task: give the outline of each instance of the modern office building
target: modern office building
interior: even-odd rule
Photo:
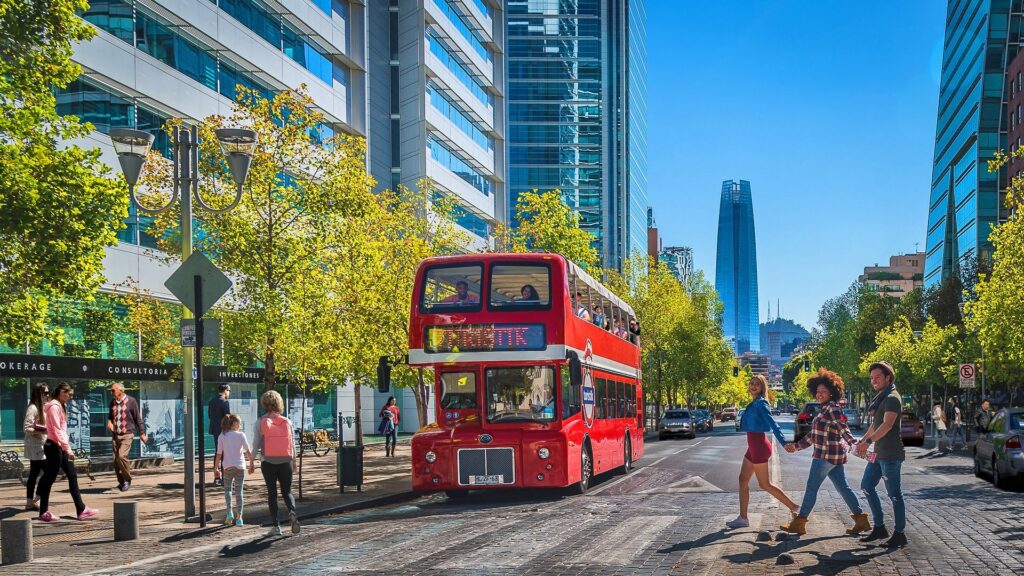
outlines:
[[[1005,83],[1008,101],[1005,116],[1008,120],[1008,135],[1006,153],[1014,153],[1024,145],[1024,51],[1019,51],[1008,66]],[[1007,178],[1019,178],[1024,176],[1024,157],[1011,157],[1009,164]]]
[[[768,356],[773,366],[780,368],[788,362],[797,348],[810,340],[810,333],[800,325],[791,320],[778,317],[760,324],[760,344],[762,353]]]
[[[659,260],[664,262],[682,284],[686,286],[693,273],[693,257],[692,248],[688,247],[682,247],[670,246],[661,248],[659,255]]]
[[[647,235],[645,214],[647,209],[646,156],[646,8],[644,0],[577,0],[569,1],[507,0],[509,206],[512,211],[520,192],[560,189],[566,202],[582,215],[582,225],[593,237],[605,268],[618,269],[630,254],[646,252]]]
[[[744,180],[725,180],[722,185],[718,232],[715,287],[724,305],[723,314],[723,332],[738,356],[749,351],[760,352],[757,270],[756,245],[752,199],[750,183]]]
[[[877,264],[864,268],[863,274],[858,277],[858,281],[873,289],[895,297],[902,297],[916,288],[923,285],[924,265],[925,257],[923,252],[891,256],[888,266],[881,266]]]
[[[928,216],[924,280],[925,285],[933,285],[954,273],[966,258],[989,259],[993,250],[987,236],[1001,215],[1007,170],[996,173],[989,173],[987,163],[998,149],[1007,149],[1007,133],[1006,100],[1012,91],[1005,86],[1007,66],[1015,57],[1021,42],[1021,3],[1009,0],[948,0],[947,13]],[[1019,123],[1020,117],[1016,113],[1013,124]]]
[[[381,189],[402,185],[414,189],[422,178],[431,178],[437,192],[457,199],[456,222],[473,235],[475,245],[484,246],[495,222],[506,221],[505,150],[505,100],[504,9],[498,0],[375,0],[367,3],[369,36],[369,168]]]

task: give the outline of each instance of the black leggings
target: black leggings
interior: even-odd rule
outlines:
[[[295,505],[291,490],[292,477],[293,473],[292,462],[277,464],[261,461],[261,471],[267,487],[268,495],[268,504],[271,518],[274,525],[279,525],[278,514],[279,509],[277,499],[278,494],[277,486],[279,482],[282,497],[290,514],[295,512]]]
[[[59,472],[63,470],[69,485],[69,490],[74,501],[77,515],[81,514],[86,508],[80,493],[75,468],[73,463],[55,442],[47,440],[44,445],[44,453],[46,457],[44,471],[38,489],[40,497],[40,516],[48,510],[50,492]]]
[[[27,499],[31,500],[35,497],[37,480],[44,471],[45,464],[45,460],[30,460],[30,470],[26,486],[27,490]]]

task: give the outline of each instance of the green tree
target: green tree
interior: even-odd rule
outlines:
[[[90,38],[95,31],[75,14],[88,6],[86,0],[0,0],[0,183],[0,293],[0,339],[14,347],[48,338],[61,345],[63,332],[46,324],[48,309],[54,298],[87,298],[100,285],[104,248],[113,244],[127,214],[127,195],[107,176],[108,170],[99,160],[99,149],[84,150],[76,146],[63,146],[63,142],[86,136],[93,127],[72,116],[58,116],[53,87],[64,88],[80,74],[80,67],[71,61],[72,46]]]
[[[235,208],[221,214],[198,210],[195,245],[235,280],[226,302],[225,328],[238,352],[231,359],[259,360],[265,365],[265,386],[275,387],[278,371],[327,384],[338,377],[355,357],[331,346],[344,337],[354,310],[336,283],[353,272],[344,253],[351,248],[361,218],[375,210],[372,182],[364,167],[364,140],[338,133],[322,146],[311,137],[323,120],[303,87],[278,93],[272,101],[241,87],[230,117],[212,116],[200,123],[200,191],[210,205],[223,205],[235,190],[214,134],[215,128],[242,125],[255,129],[258,139],[242,198]],[[141,187],[144,197],[167,194],[169,164],[156,153],[151,153]],[[172,209],[156,218],[154,233],[166,253],[177,253],[178,211]]]
[[[595,277],[600,277],[598,252],[593,245],[594,237],[580,227],[581,215],[565,203],[561,191],[553,190],[542,193],[535,191],[521,193],[518,197],[515,209],[516,226],[512,228],[499,227],[495,235],[495,250],[510,252],[548,252],[560,254],[582,267]]]

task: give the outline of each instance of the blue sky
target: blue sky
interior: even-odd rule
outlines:
[[[761,319],[765,319],[768,299],[774,316],[780,299],[783,314],[810,329],[824,300],[840,293],[869,265],[888,262],[888,256],[924,247],[946,3],[938,0],[864,1],[859,2],[778,0],[730,1],[648,0],[649,198],[665,245],[692,245],[695,264],[713,282],[721,181],[731,178],[751,181],[756,227]]]

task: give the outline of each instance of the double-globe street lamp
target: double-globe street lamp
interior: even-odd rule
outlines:
[[[173,169],[171,197],[165,205],[155,208],[145,207],[136,197],[135,188],[155,138],[151,133],[130,128],[113,128],[109,134],[129,190],[131,200],[137,209],[150,214],[158,214],[169,210],[177,201],[180,205],[181,239],[181,257],[183,262],[193,253],[192,198],[202,209],[212,213],[223,213],[235,207],[239,202],[257,141],[256,132],[242,128],[219,128],[214,131],[225,157],[236,188],[233,200],[224,208],[214,208],[206,203],[199,192],[198,181],[199,138],[197,127],[175,126],[172,131],[172,155]],[[201,415],[202,389],[195,390],[195,403],[190,407],[195,371],[203,368],[194,366],[191,350],[183,346],[182,359],[182,370],[184,409],[184,503],[186,519],[195,516],[194,447],[194,414]],[[183,305],[183,318],[192,318],[191,312]],[[205,513],[199,522],[205,526]]]

